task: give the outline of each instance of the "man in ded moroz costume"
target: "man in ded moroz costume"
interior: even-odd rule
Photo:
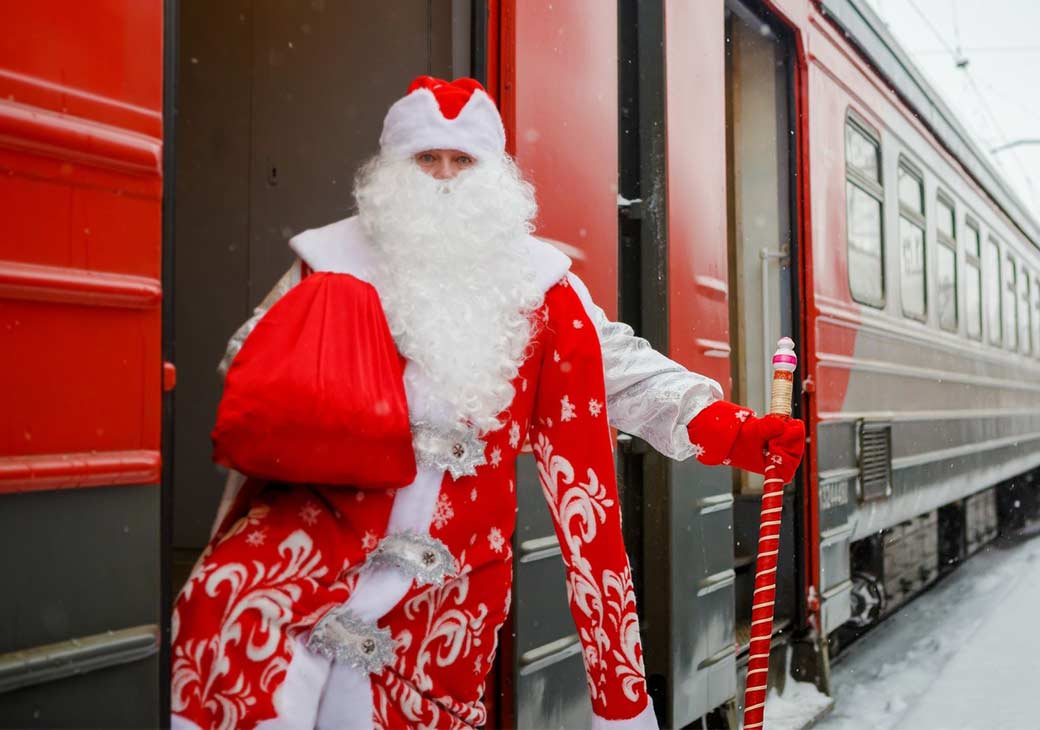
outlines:
[[[358,215],[294,237],[290,244],[299,259],[230,343],[222,368],[228,372],[214,436],[217,460],[233,468],[212,539],[176,601],[172,622],[173,728],[471,728],[486,722],[482,693],[510,605],[516,496],[514,459],[529,438],[566,565],[568,596],[583,653],[595,728],[657,728],[646,690],[631,572],[622,540],[610,426],[638,435],[670,457],[763,471],[766,447],[787,481],[800,461],[805,438],[802,422],[755,414],[722,400],[720,385],[659,355],[625,325],[608,321],[561,251],[531,235],[536,208],[533,192],[505,152],[505,133],[495,105],[477,81],[420,78],[386,115],[378,155],[359,171],[355,191]]]

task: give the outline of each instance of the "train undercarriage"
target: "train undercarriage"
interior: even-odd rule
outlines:
[[[851,548],[851,566],[853,578],[850,619],[828,637],[829,654],[833,660],[852,642],[865,635],[873,627],[934,584],[1001,534],[1013,533],[1040,513],[1040,471],[1032,471],[960,500],[955,501],[854,543]]]

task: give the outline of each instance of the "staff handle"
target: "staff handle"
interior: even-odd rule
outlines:
[[[768,665],[771,643],[776,587],[776,572],[779,548],[784,484],[775,474],[776,465],[768,454],[760,518],[759,538],[752,606],[751,636],[744,708],[744,730],[754,730],[763,728],[768,679]],[[789,417],[791,412],[794,378],[797,361],[793,340],[786,337],[780,339],[772,361],[772,384],[769,413]]]

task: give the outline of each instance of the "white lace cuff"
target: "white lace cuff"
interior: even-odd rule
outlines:
[[[671,458],[681,460],[691,457],[694,451],[687,432],[687,424],[704,408],[723,397],[721,386],[711,378],[692,372],[653,349],[645,339],[635,336],[632,328],[623,323],[609,321],[602,309],[595,304],[583,282],[573,274],[568,274],[568,281],[579,296],[599,334],[605,377],[608,422],[615,428],[643,439],[659,452]]]

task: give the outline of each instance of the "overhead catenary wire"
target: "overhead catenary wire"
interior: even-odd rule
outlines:
[[[1021,45],[1019,46],[983,46],[962,48],[958,47],[959,51],[964,54],[971,53],[975,54],[998,53],[1040,53],[1040,45]],[[927,49],[911,50],[912,55],[945,55],[949,53],[948,49],[939,49],[931,48]]]
[[[907,0],[907,3],[963,73],[969,88],[976,97],[983,112],[987,117],[1001,145],[986,144],[987,149],[1008,144],[1010,140],[1004,131],[986,98],[980,89],[969,67],[968,59],[957,49],[953,48],[920,7],[917,0]],[[1028,188],[1034,204],[1040,199],[1028,170],[1017,151],[1013,150],[1010,154],[1014,159]],[[959,43],[959,33],[955,5],[951,4],[956,35]],[[1004,167],[999,159],[991,155],[990,158],[1000,167]]]

